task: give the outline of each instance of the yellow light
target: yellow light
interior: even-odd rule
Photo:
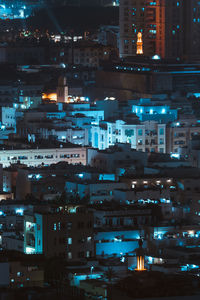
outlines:
[[[137,37],[137,50],[136,54],[141,55],[143,54],[143,46],[142,33],[140,32],[138,32]]]
[[[134,270],[139,271],[145,271],[146,270],[144,266],[144,257],[142,256],[137,256],[137,268]]]
[[[43,99],[49,99],[51,101],[57,101],[57,94],[55,93],[48,93],[50,94],[47,93],[43,93],[42,98]]]

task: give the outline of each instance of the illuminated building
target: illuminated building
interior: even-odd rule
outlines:
[[[139,101],[129,100],[130,105],[132,112],[138,116],[140,121],[145,122],[143,121],[148,121],[152,120],[163,123],[168,123],[177,120],[178,116],[178,110],[174,108],[173,110],[170,106],[171,105],[165,105],[161,102],[155,103],[150,99],[145,98],[140,98],[140,100]]]
[[[65,161],[72,164],[77,164],[82,163],[80,164],[86,165],[87,161],[87,149],[83,147],[71,147],[67,148],[63,147],[57,148],[35,148],[29,149],[18,148],[11,150],[6,150],[4,145],[4,149],[0,150],[0,161],[3,167],[8,167],[11,163],[15,163],[20,162],[29,166],[39,166],[43,164],[48,165],[62,161]],[[23,153],[22,150],[23,149]]]
[[[103,122],[98,125],[93,125],[91,130],[92,140],[92,146],[101,150],[104,150],[117,143],[129,143],[133,149],[135,149],[139,151],[154,152],[166,153],[166,124],[160,124],[154,121],[146,121],[140,124],[129,124],[122,120],[118,120],[114,123],[108,122]]]
[[[143,45],[144,55],[152,57],[156,54],[162,58],[183,59],[199,59],[200,47],[200,43],[198,36],[200,26],[199,11],[199,1],[195,0],[194,1],[188,0],[181,1],[173,0],[158,0],[154,1],[148,0],[120,0],[120,56],[123,57],[132,56],[136,55],[137,41],[138,32],[142,32],[143,38]]]
[[[196,137],[200,136],[200,127],[198,123],[188,124],[185,121],[182,125],[180,122],[174,122],[174,123],[168,126],[166,131],[167,133],[167,149],[168,153],[179,154],[181,154],[181,148],[184,148],[189,147],[193,137]],[[185,150],[189,156],[191,154],[189,149]]]

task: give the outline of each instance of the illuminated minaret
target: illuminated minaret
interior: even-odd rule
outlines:
[[[141,239],[140,239],[138,243],[139,244],[139,248],[136,249],[137,263],[137,269],[136,267],[135,271],[144,271],[146,270],[144,266],[144,249],[142,247],[143,243]]]
[[[136,54],[138,55],[142,55],[143,53],[143,46],[142,33],[140,32],[138,32],[137,37],[137,49]]]

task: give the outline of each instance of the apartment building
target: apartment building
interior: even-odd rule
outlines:
[[[6,149],[6,146],[1,147],[0,154],[0,163],[5,167],[9,167],[11,164],[19,162],[28,166],[35,166],[33,167],[44,165],[48,166],[48,165],[56,163],[63,161],[67,162],[71,164],[81,164],[86,165],[87,161],[87,148],[81,147],[70,147],[66,148],[61,145],[60,148],[38,148],[40,147],[26,149],[16,148],[14,150],[14,146]]]
[[[92,126],[91,132],[92,138],[92,147],[102,150],[106,149],[113,145],[117,143],[129,143],[132,149],[145,152],[155,152],[166,153],[166,125],[162,124],[152,121],[146,121],[140,124],[129,124],[122,120],[118,120],[114,123],[108,122],[103,122],[98,126]]]

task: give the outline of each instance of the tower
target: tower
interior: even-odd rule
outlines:
[[[136,267],[135,271],[144,271],[146,270],[144,264],[144,249],[142,247],[143,243],[141,239],[140,239],[138,243],[139,244],[139,248],[136,249],[137,263],[137,269]]]
[[[142,33],[140,32],[138,32],[137,37],[137,49],[136,54],[141,55],[143,54],[143,48]]]
[[[68,90],[67,81],[66,77],[61,76],[61,78],[60,76],[58,80],[57,95],[57,102],[61,102],[64,103],[68,101]]]

